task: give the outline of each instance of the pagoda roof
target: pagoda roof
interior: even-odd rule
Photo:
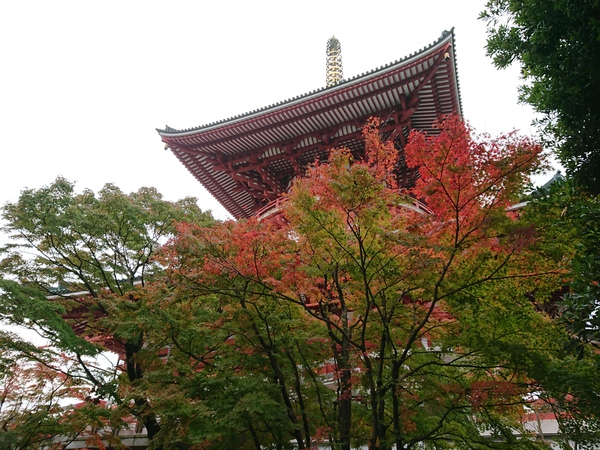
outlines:
[[[328,148],[346,146],[358,157],[363,150],[361,128],[369,117],[380,117],[384,136],[397,142],[399,147],[403,146],[410,131],[414,129],[435,133],[434,121],[444,114],[462,114],[454,51],[454,32],[446,31],[431,45],[402,59],[326,88],[321,89],[234,117],[194,128],[177,130],[167,126],[157,130],[165,144],[204,187],[236,218],[250,217],[266,204],[277,198],[288,189],[294,177],[301,175],[308,164],[316,159],[326,159]],[[410,177],[408,171],[401,176]]]

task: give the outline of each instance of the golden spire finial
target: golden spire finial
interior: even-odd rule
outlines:
[[[343,80],[343,73],[340,41],[333,35],[327,42],[327,51],[326,49],[327,56],[326,79],[326,86],[329,87],[335,85]]]

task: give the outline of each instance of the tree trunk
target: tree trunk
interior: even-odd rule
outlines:
[[[349,339],[348,312],[346,307],[342,306],[341,316],[343,329],[343,333],[340,345],[340,352],[338,353],[334,343],[334,354],[336,358],[337,369],[339,376],[338,409],[338,422],[341,450],[351,450],[350,443],[352,419],[352,380],[351,382],[352,368],[350,362],[350,344]]]
[[[149,443],[157,435],[161,428],[159,423],[154,413],[150,411],[149,405],[146,399],[139,397],[134,400],[136,405],[134,415],[146,427]],[[132,383],[143,378],[144,372],[142,367],[136,360],[137,353],[141,350],[143,340],[141,335],[137,343],[128,342],[124,344],[125,350],[125,360],[127,373],[129,382]],[[163,446],[159,446],[155,450],[161,450]]]

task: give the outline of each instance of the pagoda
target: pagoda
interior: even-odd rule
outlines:
[[[397,148],[401,151],[412,128],[436,134],[434,123],[439,117],[449,114],[462,114],[454,48],[454,31],[445,31],[437,41],[425,48],[402,59],[350,79],[338,79],[324,88],[231,118],[189,129],[178,130],[167,126],[157,130],[165,144],[192,174],[219,202],[235,219],[253,217],[274,203],[289,189],[294,178],[302,176],[307,166],[317,159],[326,161],[329,149],[342,146],[348,148],[357,159],[365,152],[361,129],[369,118],[374,117],[380,119],[383,138],[394,141]],[[416,175],[401,164],[397,174],[400,186],[410,186]]]

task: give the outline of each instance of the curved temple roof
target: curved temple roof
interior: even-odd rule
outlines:
[[[439,40],[428,47],[403,59],[332,86],[229,119],[191,129],[177,130],[167,127],[163,130],[157,130],[166,145],[205,188],[236,218],[250,217],[267,203],[277,198],[288,189],[294,177],[302,175],[306,165],[318,158],[327,159],[327,149],[344,145],[359,157],[363,149],[361,134],[362,125],[371,116],[382,119],[382,130],[386,137],[396,140],[398,146],[403,146],[410,130],[414,128],[434,133],[433,122],[443,114],[462,114],[454,53],[454,35],[451,31],[443,33]],[[405,184],[410,181],[411,174],[407,171],[399,174]]]

